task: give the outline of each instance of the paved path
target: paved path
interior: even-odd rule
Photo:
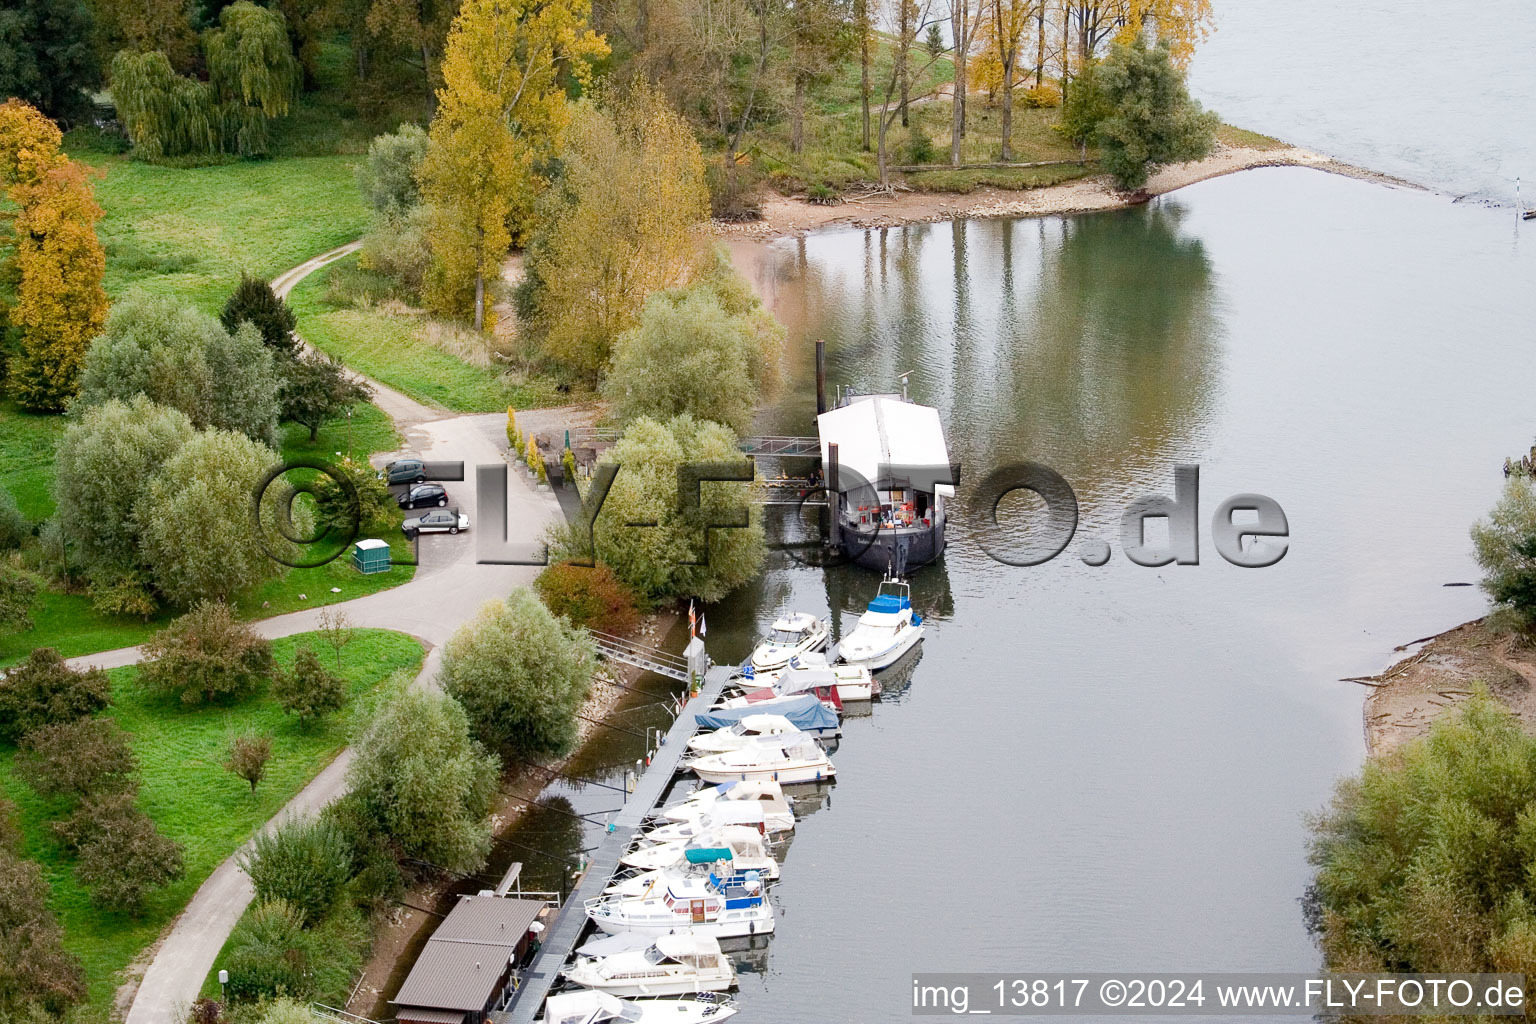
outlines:
[[[418,637],[428,649],[416,685],[433,685],[444,643],[489,600],[503,599],[514,587],[532,582],[538,567],[477,565],[475,550],[476,530],[501,526],[480,521],[473,480],[475,465],[505,463],[505,414],[459,415],[432,408],[370,380],[377,403],[406,435],[407,448],[430,460],[464,461],[466,482],[446,485],[459,506],[470,518],[471,530],[458,536],[436,535],[421,537],[418,568],[410,583],[353,600],[276,616],[252,624],[263,637],[276,638],[313,630],[322,611],[343,611],[354,626],[391,629]],[[249,878],[238,865],[239,851],[217,867],[203,883],[165,937],[143,977],[126,1016],[126,1024],[182,1024],[227,937],[255,894]],[[508,472],[508,535],[533,541],[561,516],[553,493],[537,490],[515,469]],[[353,753],[348,747],[264,826],[268,829],[289,816],[311,816],[345,792],[345,775]],[[274,289],[284,296],[307,274],[358,249],[355,242],[312,259],[273,280]],[[137,646],[69,659],[76,666],[116,667],[137,663],[142,655]]]

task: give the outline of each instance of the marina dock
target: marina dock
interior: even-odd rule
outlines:
[[[508,1008],[493,1015],[499,1024],[531,1024],[540,1011],[546,997],[590,924],[584,910],[586,900],[602,895],[644,819],[654,811],[676,775],[688,741],[697,730],[696,714],[708,710],[720,697],[725,685],[737,671],[729,665],[708,668],[698,695],[687,701],[622,808],[616,813],[608,831],[603,834],[583,876],[566,901],[556,922],[543,933],[541,947],[533,964],[522,976],[522,983]]]

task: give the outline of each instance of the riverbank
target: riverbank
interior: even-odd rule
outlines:
[[[1124,193],[1115,188],[1111,175],[1101,174],[1021,191],[985,187],[963,194],[937,192],[902,191],[850,199],[835,205],[817,205],[798,197],[771,195],[764,202],[762,220],[744,223],[714,222],[715,234],[726,240],[766,241],[831,228],[879,228],[964,218],[1016,217],[1072,214],[1124,208],[1211,178],[1261,167],[1300,166],[1388,185],[1415,188],[1419,186],[1296,146],[1263,147],[1219,144],[1213,153],[1203,160],[1165,166],[1155,171],[1142,193]]]
[[[1520,636],[1491,629],[1484,618],[1470,621],[1437,635],[1420,639],[1395,649],[1407,655],[1378,676],[1348,679],[1371,688],[1362,711],[1368,751],[1373,756],[1388,753],[1406,742],[1426,734],[1435,721],[1470,696],[1478,683],[1487,687],[1490,695],[1518,717],[1528,731],[1536,732],[1536,647]]]

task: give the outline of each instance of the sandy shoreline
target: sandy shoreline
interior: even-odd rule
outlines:
[[[715,233],[724,240],[760,241],[800,236],[815,230],[845,228],[866,229],[967,218],[1040,216],[1099,211],[1127,207],[1207,179],[1259,167],[1301,166],[1389,185],[1414,188],[1418,186],[1292,145],[1266,149],[1220,145],[1205,160],[1159,167],[1142,193],[1128,194],[1114,189],[1110,175],[1101,174],[1026,190],[1013,190],[984,187],[969,193],[896,192],[892,195],[853,199],[831,206],[814,205],[799,198],[771,194],[764,202],[762,220],[744,223],[714,222]]]

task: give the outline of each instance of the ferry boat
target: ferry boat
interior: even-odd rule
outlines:
[[[808,613],[793,612],[775,621],[770,632],[757,646],[747,664],[756,672],[776,670],[785,667],[793,657],[822,650],[826,647],[830,634],[825,622]]]
[[[923,618],[912,610],[910,598],[910,585],[888,576],[880,585],[877,595],[870,603],[853,630],[837,645],[836,656],[844,664],[861,666],[871,671],[878,671],[895,663],[924,638]]]
[[[713,873],[705,877],[673,877],[662,891],[640,896],[609,894],[586,901],[585,912],[598,928],[609,934],[634,933],[658,935],[684,929],[718,938],[771,933],[774,929],[774,910],[767,900],[762,878],[755,872],[746,873],[723,878]]]
[[[838,406],[818,416],[823,471],[834,498],[835,544],[845,557],[869,569],[901,575],[937,560],[945,548],[946,500],[953,497],[955,476],[938,410],[908,401],[905,395],[843,395]]]
[[[653,937],[627,936],[598,939],[579,950],[577,963],[561,972],[573,984],[619,996],[652,996],[685,995],[708,991],[723,991],[735,985],[735,969],[730,959],[721,950],[717,939],[708,935],[683,932]]]

